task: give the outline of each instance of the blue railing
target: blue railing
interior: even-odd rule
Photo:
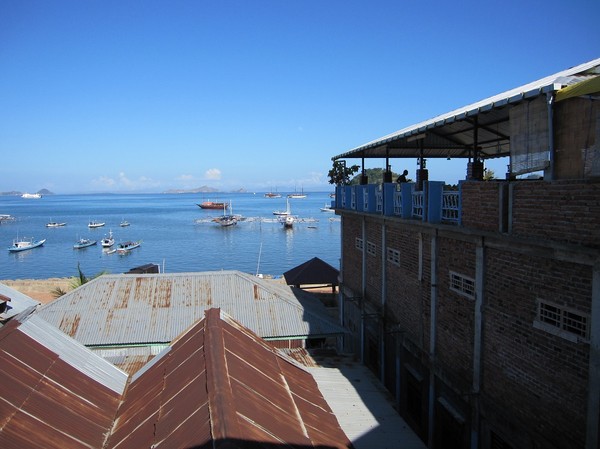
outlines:
[[[407,219],[412,219],[434,223],[447,223],[460,224],[461,214],[461,198],[460,191],[444,191],[444,183],[436,181],[426,181],[422,191],[416,191],[414,183],[407,183],[399,184],[393,183],[347,186],[337,186],[336,191],[336,197],[334,203],[335,208],[355,211],[364,213],[399,217]]]

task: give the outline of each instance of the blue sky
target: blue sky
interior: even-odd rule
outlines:
[[[172,188],[188,189],[206,185],[225,191],[244,188],[250,191],[331,190],[327,176],[333,156],[394,131],[570,67],[600,57],[600,1],[457,1],[319,1],[266,0],[220,1],[89,0],[83,1],[5,0],[0,5],[0,191],[36,191],[44,187],[56,193],[119,192],[161,192]],[[465,162],[429,161],[429,178],[454,183],[465,176]],[[407,167],[413,175],[416,163],[391,161],[395,172]],[[489,168],[502,175],[505,162]],[[373,161],[366,166],[383,167],[384,161]]]

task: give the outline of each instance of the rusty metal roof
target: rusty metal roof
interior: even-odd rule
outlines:
[[[168,343],[197,321],[203,318],[204,311],[212,307],[218,307],[263,338],[303,338],[314,336],[340,335],[345,331],[329,316],[322,304],[309,298],[306,293],[282,284],[278,284],[236,271],[220,271],[195,273],[118,275],[103,275],[56,300],[39,308],[38,315],[81,343],[88,346],[106,346],[163,343]]]
[[[110,449],[136,447],[202,447],[228,441],[229,447],[262,448],[269,444],[280,444],[284,447],[305,447],[352,448],[351,444],[309,372],[218,309],[209,309],[205,317],[179,336],[134,375],[129,376],[36,316],[17,317],[0,330],[0,376],[10,380],[11,388],[4,389],[0,402],[0,447],[32,447],[59,448],[84,447]]]
[[[65,449],[87,447],[102,447],[110,429],[128,376],[104,360],[95,356],[87,349],[36,316],[21,319],[19,314],[0,330],[0,376],[4,385],[0,399],[0,447],[29,448],[37,447]]]

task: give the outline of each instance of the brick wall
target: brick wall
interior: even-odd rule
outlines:
[[[586,245],[595,248],[600,248],[600,183],[585,181],[525,181],[513,183],[512,235],[538,238],[554,240],[560,242]]]
[[[538,298],[553,301],[589,313],[591,288],[591,268],[575,264],[565,263],[496,250],[488,249],[486,255],[486,280],[484,314],[484,341],[482,398],[492,421],[494,412],[511,415],[512,423],[520,423],[537,434],[538,441],[546,441],[543,447],[569,448],[584,447],[584,442],[588,356],[589,346],[585,343],[574,343],[533,327],[537,311],[536,302]]]
[[[487,181],[485,182],[462,182],[460,186],[461,190],[462,210],[462,226],[489,231],[499,231],[499,193],[501,186],[506,182],[496,181]]]
[[[364,249],[366,253],[366,269],[367,299],[376,304],[380,304],[382,295],[382,266],[381,262],[382,252],[382,242],[381,221],[366,219],[367,238],[364,244]],[[374,249],[374,255],[367,251],[369,247]]]
[[[419,234],[400,226],[388,224],[386,236],[387,247],[400,251],[400,266],[396,265],[390,262],[386,262],[387,276],[387,290],[386,313],[387,321],[390,326],[399,325],[409,339],[414,343],[422,347],[430,329],[424,325],[429,322],[429,297],[430,293],[429,282],[422,282],[419,278]],[[425,275],[428,276],[429,271],[429,246],[427,238],[424,256],[426,268]]]
[[[362,252],[356,248],[356,238],[362,238],[362,232],[361,219],[347,216],[343,219],[342,223],[343,229],[342,233],[343,237],[342,243],[343,253],[343,259],[342,263],[343,271],[343,280],[344,284],[359,294],[362,289]]]
[[[475,248],[474,244],[447,238],[438,238],[438,266],[437,331],[436,350],[438,362],[443,366],[446,377],[453,380],[454,386],[460,390],[469,390],[472,383],[473,361],[474,309],[475,302],[474,298],[468,298],[450,289],[450,270],[474,280],[475,276]]]

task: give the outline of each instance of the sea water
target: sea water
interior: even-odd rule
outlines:
[[[279,276],[288,270],[316,256],[339,269],[340,247],[340,223],[337,215],[319,210],[332,201],[327,192],[309,192],[306,198],[289,200],[291,213],[299,218],[292,229],[286,229],[274,219],[273,210],[286,210],[286,197],[266,199],[262,193],[178,194],[117,194],[49,195],[39,199],[25,199],[18,196],[0,196],[0,214],[9,214],[15,219],[0,223],[0,279],[35,279],[76,276],[78,264],[86,276],[90,277],[102,272],[121,273],[148,263],[158,264],[166,273],[224,270],[238,270],[246,273]],[[210,219],[223,215],[222,211],[201,209],[197,204],[208,200],[232,203],[230,213],[239,214],[246,219],[231,227],[222,227]],[[110,254],[101,246],[101,239],[110,232],[114,233],[115,247],[120,241],[141,240],[143,244],[126,255]],[[47,239],[42,247],[15,253],[7,251],[15,238],[31,237],[36,240]],[[89,238],[98,241],[97,245],[81,249],[73,249],[73,244],[80,238]],[[87,224],[93,220],[105,222],[105,227],[90,229]],[[61,227],[49,228],[45,225],[50,221],[67,224]],[[124,219],[131,224],[127,228],[119,225]]]

